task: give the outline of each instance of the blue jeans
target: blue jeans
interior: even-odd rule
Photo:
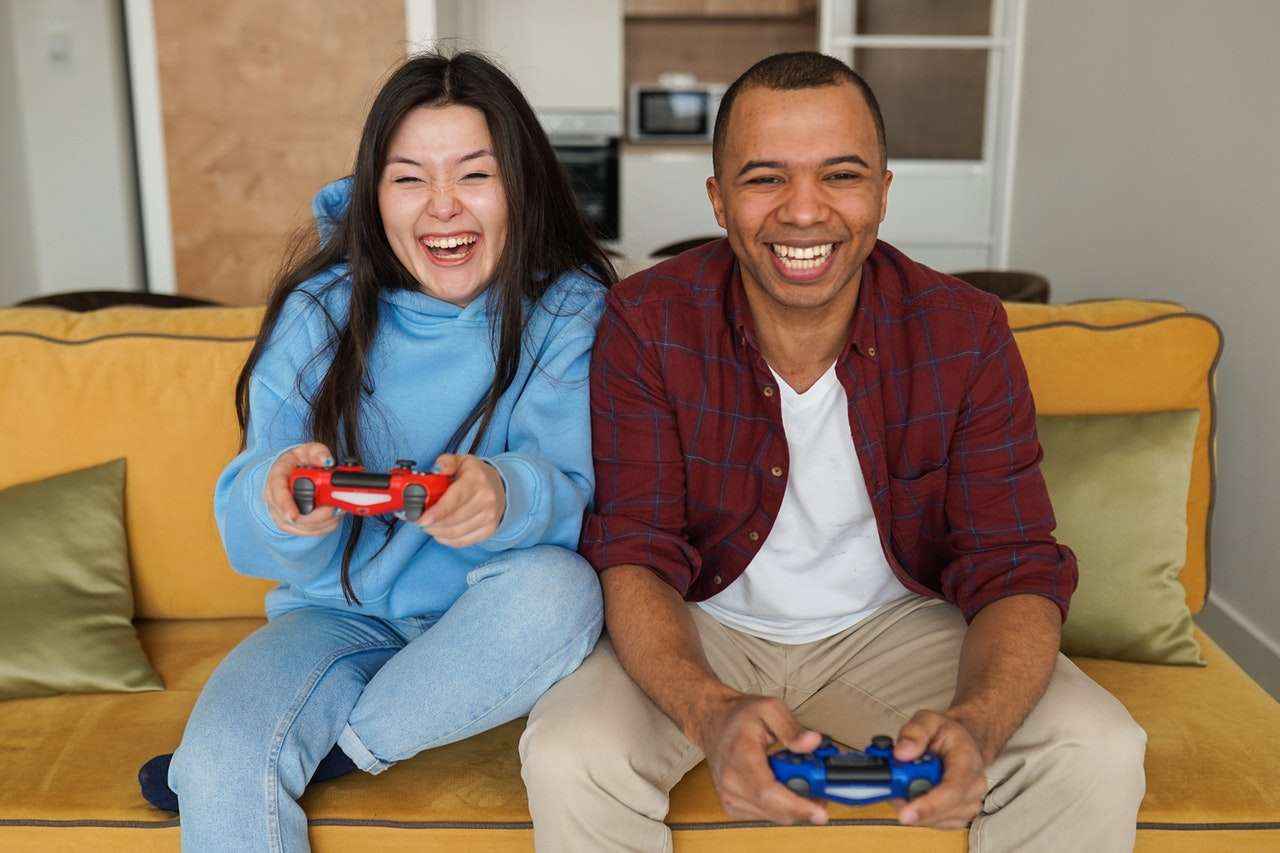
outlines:
[[[603,625],[602,601],[596,574],[579,555],[559,547],[543,546],[504,553],[468,573],[468,589],[444,614],[389,621],[350,610],[312,606],[283,613],[241,642],[216,669],[199,697],[170,768],[169,783],[180,799],[183,851],[267,851],[289,853],[309,850],[306,816],[297,801],[320,760],[337,744],[360,768],[376,774],[422,750],[458,741],[527,714],[543,691],[576,669],[594,646]]]

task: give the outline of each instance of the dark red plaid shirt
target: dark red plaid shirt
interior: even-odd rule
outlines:
[[[910,260],[887,243],[879,242],[863,266],[860,291],[846,346],[837,359],[836,372],[847,394],[850,431],[889,563],[899,580],[912,591],[954,602],[968,620],[994,599],[1030,592],[1049,597],[1065,615],[1077,577],[1075,557],[1053,539],[1054,517],[1039,465],[1041,454],[1028,380],[999,300]],[[595,344],[591,376],[592,431],[597,480],[594,509],[585,519],[581,551],[599,571],[620,564],[646,565],[691,602],[711,598],[740,576],[769,534],[782,503],[790,460],[775,381],[757,346],[738,266],[727,240],[718,240],[630,277],[611,290]]]

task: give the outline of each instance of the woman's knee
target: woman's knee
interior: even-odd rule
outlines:
[[[471,585],[500,578],[511,606],[523,612],[527,620],[569,626],[587,627],[603,623],[603,599],[597,575],[589,563],[576,552],[555,545],[540,545],[530,548],[507,551],[473,570],[467,578]]]
[[[183,800],[225,796],[232,791],[257,790],[261,787],[252,783],[260,781],[268,752],[262,744],[249,742],[232,719],[214,719],[197,720],[188,727],[170,765],[168,786]]]

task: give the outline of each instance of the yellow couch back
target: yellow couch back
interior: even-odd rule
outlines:
[[[120,458],[126,458],[126,520],[138,616],[149,618],[209,618],[261,615],[268,583],[235,575],[226,563],[212,516],[212,486],[223,465],[237,452],[239,438],[233,410],[233,385],[260,323],[262,308],[114,308],[81,314],[49,308],[0,308],[0,488]],[[1039,410],[1047,414],[1119,413],[1198,408],[1202,411],[1188,507],[1188,561],[1182,577],[1193,612],[1202,607],[1207,585],[1207,527],[1212,495],[1211,440],[1213,433],[1212,373],[1221,343],[1215,324],[1169,303],[1115,301],[1061,306],[1008,305],[1010,319],[1028,370]]]

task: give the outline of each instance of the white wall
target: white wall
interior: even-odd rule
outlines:
[[[5,61],[16,64],[17,112],[22,142],[21,172],[25,175],[25,207],[4,215],[25,217],[29,223],[35,290],[42,293],[92,289],[141,289],[143,281],[123,35],[118,3],[113,0],[1,0],[10,26],[13,51],[6,49]]]
[[[31,230],[29,220],[30,201],[27,196],[26,163],[22,117],[18,110],[18,70],[12,20],[13,12],[11,0],[0,3],[0,117],[4,117],[0,124],[0,199],[5,200],[0,206],[0,307],[37,294]]]
[[[440,0],[436,4],[436,35],[448,46],[479,49],[494,57],[516,81],[536,111],[574,111],[591,110],[621,112],[622,98],[623,10],[621,0],[458,0]]]
[[[1173,299],[1215,319],[1225,331],[1225,351],[1219,369],[1218,491],[1212,526],[1211,599],[1235,614],[1263,648],[1280,649],[1280,429],[1280,330],[1280,168],[1276,164],[1280,131],[1280,3],[1273,0],[1071,0],[1029,0],[1013,219],[1011,266],[1039,271],[1051,280],[1054,302],[1116,295]]]

